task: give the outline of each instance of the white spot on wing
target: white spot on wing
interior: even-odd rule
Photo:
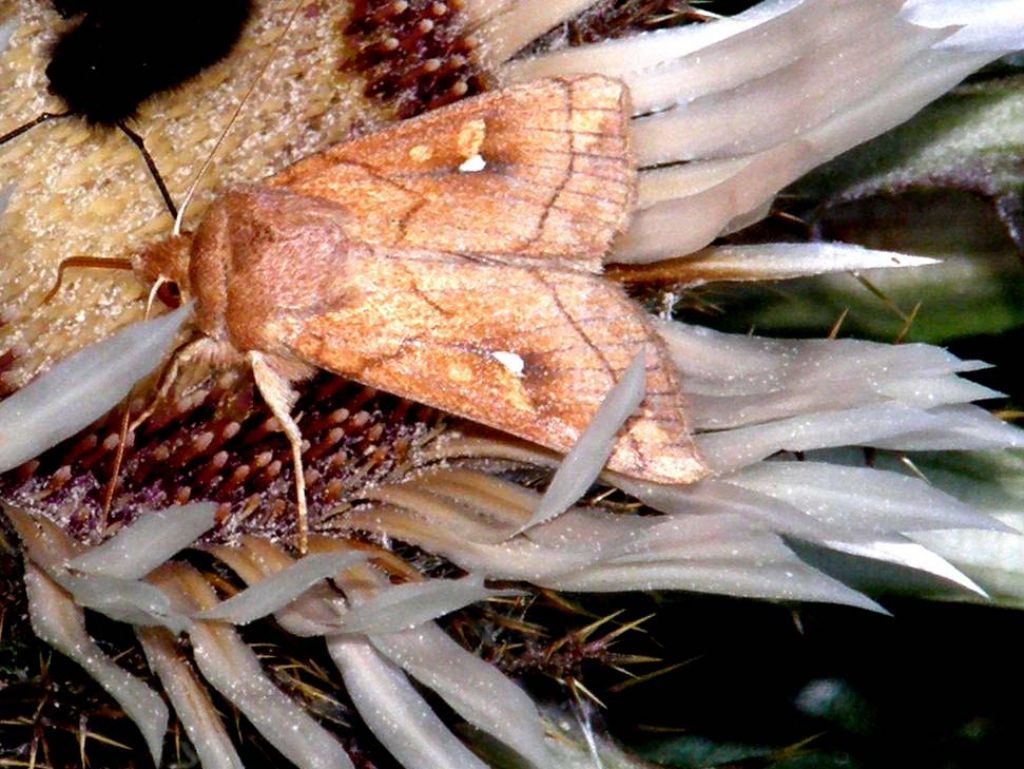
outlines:
[[[473,173],[481,171],[486,168],[486,162],[482,156],[478,153],[466,159],[458,168],[459,172],[464,173]]]
[[[518,354],[508,351],[496,351],[491,353],[492,357],[500,363],[511,373],[516,376],[521,376],[524,369],[524,361]]]

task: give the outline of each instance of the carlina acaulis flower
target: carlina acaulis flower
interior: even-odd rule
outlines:
[[[241,766],[240,752],[218,709],[232,708],[295,766],[350,766],[364,755],[343,738],[352,722],[405,767],[485,767],[449,726],[459,719],[490,735],[536,767],[555,766],[536,705],[509,678],[455,641],[436,620],[483,601],[515,603],[539,589],[599,594],[659,589],[878,607],[872,600],[804,563],[788,545],[793,540],[920,569],[974,591],[979,586],[903,534],[938,529],[1001,527],[916,477],[835,461],[831,450],[852,446],[888,451],[991,449],[1022,445],[1020,434],[971,404],[994,393],[959,376],[980,366],[926,345],[892,346],[853,340],[776,340],[723,334],[658,318],[645,320],[677,383],[708,478],[688,486],[663,485],[602,470],[607,441],[645,395],[643,379],[616,385],[569,459],[364,386],[320,374],[304,387],[293,411],[301,426],[313,534],[305,558],[289,550],[291,492],[288,446],[244,369],[191,368],[130,438],[110,513],[100,510],[122,422],[115,404],[139,414],[149,403],[153,378],[191,311],[189,304],[140,323],[146,288],[132,273],[82,273],[42,308],[60,260],[78,254],[121,256],[164,236],[167,223],[135,153],[112,137],[65,122],[3,149],[0,172],[12,180],[0,242],[5,255],[2,381],[17,393],[0,404],[5,511],[23,549],[28,612],[36,635],[84,667],[136,723],[155,763],[163,760],[170,703],[204,767]],[[761,280],[881,266],[922,266],[927,260],[836,244],[708,245],[764,215],[775,192],[813,166],[901,121],[987,61],[1024,44],[962,4],[789,2],[757,7],[731,20],[628,36],[612,41],[513,56],[590,3],[364,3],[349,18],[339,6],[261,1],[234,54],[179,92],[142,104],[138,121],[172,195],[182,193],[243,100],[185,223],[196,223],[220,186],[255,181],[318,149],[399,115],[436,107],[458,91],[594,73],[624,81],[633,101],[628,133],[639,172],[634,212],[609,261],[638,264],[676,257],[653,273],[682,287],[718,280]],[[271,616],[284,636],[303,637],[337,670],[337,697],[349,719],[316,719],[270,677],[248,639]],[[41,68],[57,19],[46,3],[16,4],[4,23],[2,114],[15,122],[44,108]],[[112,659],[85,628],[86,611],[131,627],[150,672],[148,680]],[[548,495],[522,479],[544,480],[555,470]],[[598,486],[579,506],[580,479]],[[616,279],[649,268],[608,269]]]

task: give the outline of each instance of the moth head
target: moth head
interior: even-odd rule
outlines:
[[[187,298],[192,294],[189,278],[189,265],[193,235],[189,233],[169,237],[146,248],[133,258],[134,269],[148,283],[154,283],[162,278],[170,284],[170,296],[165,292],[159,297],[168,304],[176,304],[176,301],[166,301],[174,295],[174,288],[180,297]]]

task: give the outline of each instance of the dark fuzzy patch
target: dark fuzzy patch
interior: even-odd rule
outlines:
[[[75,18],[75,22],[57,39],[46,70],[51,92],[60,97],[71,111],[92,123],[115,125],[133,116],[142,102],[155,94],[180,85],[228,54],[237,41],[252,10],[252,0],[179,0],[173,3],[140,3],[135,0],[55,0],[54,5],[62,16]]]

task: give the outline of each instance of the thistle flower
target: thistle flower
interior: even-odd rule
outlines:
[[[12,353],[7,383],[18,392],[0,405],[0,466],[10,471],[6,512],[23,542],[30,617],[38,636],[82,665],[136,721],[158,765],[169,715],[160,695],[107,657],[86,632],[83,608],[129,623],[205,767],[242,765],[206,688],[217,690],[293,764],[317,768],[353,765],[335,737],[271,682],[236,627],[270,615],[293,636],[323,638],[356,710],[383,747],[408,768],[485,766],[448,728],[409,679],[429,688],[462,719],[498,739],[535,767],[554,766],[536,706],[510,680],[453,641],[434,620],[463,607],[538,587],[581,593],[665,589],[879,608],[871,599],[807,564],[789,545],[798,542],[925,571],[973,592],[982,588],[909,535],[956,528],[1004,532],[1005,527],[914,477],[837,460],[828,450],[851,446],[898,452],[996,449],[1024,445],[1021,434],[970,403],[996,394],[959,376],[983,366],[925,345],[892,346],[852,340],[783,341],[723,334],[666,320],[656,325],[680,374],[698,444],[714,475],[690,487],[659,486],[605,473],[599,482],[658,515],[615,514],[597,504],[574,505],[579,489],[543,497],[516,473],[559,467],[560,457],[462,423],[434,430],[434,417],[424,417],[411,432],[359,426],[367,457],[383,451],[388,462],[310,463],[322,484],[315,509],[313,555],[295,561],[276,541],[286,517],[272,509],[291,490],[285,471],[267,476],[257,495],[225,482],[254,461],[231,460],[248,443],[271,442],[236,383],[205,379],[157,416],[187,435],[198,404],[214,413],[210,440],[198,446],[158,433],[136,435],[137,458],[109,522],[94,511],[102,485],[81,456],[114,449],[80,435],[159,365],[188,308],[108,334],[142,290],[127,279],[115,290],[77,287],[74,301],[109,308],[48,331],[24,311],[52,275],[55,253],[44,268],[31,259],[11,269],[4,309]],[[403,115],[487,85],[594,70],[625,79],[634,94],[636,150],[642,170],[637,214],[612,259],[634,264],[680,256],[666,271],[677,284],[773,279],[840,270],[923,265],[927,260],[839,245],[707,246],[715,238],[759,219],[777,191],[810,168],[901,121],[975,69],[1024,41],[964,3],[767,2],[736,18],[512,60],[514,53],[588,3],[501,3],[472,0],[450,18],[451,29],[430,39],[443,89],[402,89],[400,74],[424,64],[392,58],[407,36],[432,32],[402,16],[409,8],[356,8],[395,25],[397,48],[373,39],[357,52],[372,88]],[[257,159],[272,156],[278,167],[345,131],[336,115],[290,139],[273,121],[274,99],[300,80],[314,80],[309,114],[330,114],[322,80],[287,73],[329,71],[299,30],[299,42],[273,59],[274,92],[251,123],[262,148],[235,147],[221,180],[258,177]],[[92,197],[54,185],[55,202],[32,208],[18,198],[41,183],[28,168],[13,194],[9,215],[33,233],[32,250],[63,222],[54,211],[77,206],[91,231],[109,214]],[[249,587],[226,599],[177,553],[198,543]],[[159,230],[152,208],[136,200],[116,238],[121,245],[139,243]],[[183,501],[158,475],[206,477],[187,484],[219,502],[144,513],[147,504]],[[167,138],[191,144],[216,132],[167,103]],[[395,540],[441,558],[466,576],[446,579],[394,555]],[[31,7],[5,26],[15,58],[27,55],[17,36],[43,12]],[[595,478],[605,460],[594,446],[582,444],[574,458]],[[111,234],[64,238],[67,249],[103,250]],[[276,3],[265,3],[253,23],[256,36],[274,27]],[[242,46],[236,64],[243,73],[259,67],[261,48]],[[74,134],[64,126],[47,137],[59,159]],[[326,434],[351,417],[351,410],[332,424],[326,409],[312,413]],[[301,21],[312,40],[328,22],[311,13]],[[189,175],[185,162],[168,165],[171,190]],[[32,458],[67,438],[52,454],[66,474]],[[347,27],[352,36],[379,34],[358,19]],[[222,86],[223,71],[203,76],[212,93]],[[532,525],[539,505],[561,513]],[[614,405],[637,397],[627,388],[610,396]],[[345,474],[342,490],[330,492],[331,472]],[[176,638],[188,638],[192,662],[183,657]],[[22,386],[56,357],[64,361]],[[361,119],[372,120],[377,107],[362,105]]]

